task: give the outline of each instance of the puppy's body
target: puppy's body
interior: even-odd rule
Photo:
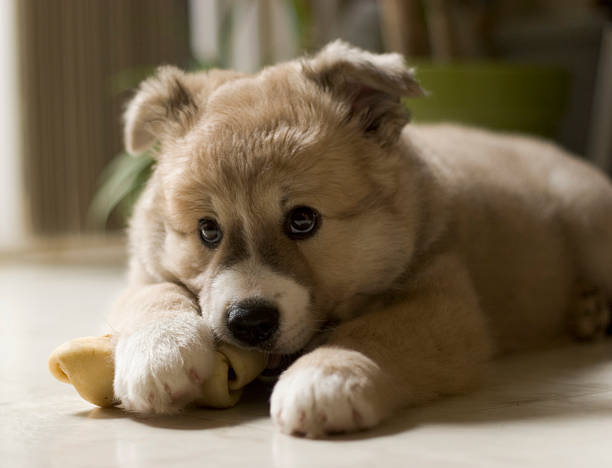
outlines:
[[[371,427],[396,407],[467,389],[474,383],[493,352],[544,345],[567,336],[568,320],[580,306],[580,285],[612,294],[612,186],[602,175],[547,143],[453,126],[407,126],[398,97],[420,94],[418,86],[397,55],[376,56],[335,42],[312,59],[272,67],[253,77],[221,72],[189,76],[168,68],[142,86],[126,113],[126,142],[133,152],[161,141],[157,168],[134,213],[131,230],[131,285],[114,312],[112,322],[120,334],[117,344],[115,390],[128,410],[166,412],[178,409],[197,395],[198,382],[212,370],[206,351],[212,349],[214,338],[278,353],[292,353],[320,342],[320,332],[327,322],[336,323],[322,343],[299,359],[282,375],[272,394],[271,415],[284,432],[312,435]],[[286,228],[297,206],[316,209],[318,223],[310,235],[294,237]],[[267,316],[255,336],[231,325],[235,310]],[[209,244],[198,230],[202,220],[213,222],[223,239]]]
[[[433,212],[444,219],[446,248],[459,254],[465,263],[499,350],[511,350],[542,346],[568,335],[568,316],[576,305],[580,285],[599,288],[608,295],[612,287],[612,250],[609,243],[612,238],[612,188],[607,178],[593,168],[569,155],[552,144],[520,136],[496,134],[457,126],[440,125],[436,126],[407,126],[403,136],[410,150],[419,154],[436,178],[434,196],[445,209]]]

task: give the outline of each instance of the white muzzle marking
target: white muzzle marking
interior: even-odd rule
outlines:
[[[258,298],[274,304],[278,308],[280,318],[279,329],[272,351],[278,353],[292,353],[303,347],[310,339],[314,333],[316,320],[311,309],[309,290],[292,279],[272,271],[264,265],[256,264],[250,259],[223,271],[214,278],[206,294],[201,296],[201,305],[204,315],[208,317],[211,326],[216,335],[223,340],[236,343],[227,327],[227,309],[230,304],[248,299]]]

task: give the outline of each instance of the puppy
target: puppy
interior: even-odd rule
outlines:
[[[424,93],[398,54],[375,55],[335,41],[314,56],[270,67],[253,76],[217,70],[191,75],[167,66],[142,84],[124,114],[126,150],[134,154],[158,144],[156,167],[134,212],[130,228],[131,255],[129,285],[110,320],[118,335],[114,389],[126,410],[144,413],[172,413],[196,398],[200,383],[212,373],[214,341],[218,340],[282,356],[308,350],[280,376],[271,396],[271,418],[282,432],[312,437],[373,427],[396,408],[471,389],[494,354],[564,341],[571,323],[584,338],[597,335],[607,326],[608,312],[585,307],[584,289],[606,299],[612,292],[612,186],[605,176],[552,144],[514,135],[503,135],[451,125],[410,126],[401,101]]]

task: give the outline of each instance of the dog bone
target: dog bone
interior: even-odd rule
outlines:
[[[72,384],[82,398],[100,407],[109,407],[119,403],[114,396],[113,389],[114,363],[114,342],[111,334],[98,337],[83,337],[66,342],[54,350],[49,359],[48,363],[51,374],[60,381]],[[213,375],[203,383],[201,395],[195,402],[198,406],[218,408],[228,408],[235,405],[239,400],[244,387],[258,376],[266,366],[266,359],[263,353],[240,349],[223,343],[216,351],[216,362]]]

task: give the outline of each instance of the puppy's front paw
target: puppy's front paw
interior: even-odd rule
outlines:
[[[130,335],[119,339],[115,353],[114,393],[126,410],[142,413],[168,414],[176,412],[199,396],[201,383],[212,374],[215,361],[215,356],[212,335],[208,327],[199,316],[182,316],[149,324]]]
[[[379,391],[367,366],[354,365],[350,360],[342,364],[315,363],[311,362],[304,366],[298,360],[288,371],[283,374],[273,390],[271,401],[271,416],[282,432],[297,435],[303,435],[314,438],[333,433],[349,432],[365,429],[375,425],[384,417]]]

